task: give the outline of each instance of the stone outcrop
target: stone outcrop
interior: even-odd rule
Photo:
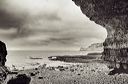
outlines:
[[[5,65],[7,52],[5,43],[1,41],[0,42],[0,65],[3,66]]]
[[[0,41],[0,84],[2,84],[2,82],[6,79],[8,71],[9,70],[5,67],[6,57],[7,53],[6,46],[4,42]]]
[[[74,1],[76,5],[80,6],[81,9],[83,13],[93,21],[98,24],[106,28],[108,34],[106,39],[104,43],[103,44],[104,48],[103,57],[105,61],[117,62],[126,63],[128,64],[128,0],[72,0]]]

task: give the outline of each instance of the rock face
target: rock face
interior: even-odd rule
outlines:
[[[7,68],[5,67],[6,57],[7,53],[6,46],[4,42],[0,41],[0,84],[6,79],[8,69],[7,71]]]
[[[5,43],[1,41],[0,42],[0,65],[3,66],[5,65],[7,52]]]
[[[83,13],[93,21],[98,24],[101,25],[106,28],[108,34],[106,39],[104,43],[103,44],[104,48],[103,57],[105,61],[109,61],[113,62],[113,61],[117,62],[126,63],[128,64],[128,0],[73,0],[76,4],[76,5],[80,6],[81,9]]]
[[[102,53],[103,49],[103,43],[94,43],[92,44],[85,49],[85,51],[101,51]]]

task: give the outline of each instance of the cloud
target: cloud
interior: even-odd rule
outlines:
[[[16,0],[12,0],[12,2],[8,1],[10,0],[4,0],[6,1],[1,1],[0,10],[0,29],[6,29],[4,30],[12,29],[16,29],[17,31],[18,32],[12,35],[12,37],[16,38],[18,37],[22,37],[31,35],[32,31],[30,30],[29,25],[33,24],[37,24],[41,21],[48,21],[46,22],[51,21],[51,22],[54,21],[61,21],[61,17],[59,17],[58,13],[56,11],[52,12],[43,11],[44,10],[42,7],[42,11],[37,11],[39,12],[35,11],[38,13],[34,14],[36,13],[31,11],[33,10],[26,11],[29,9],[24,9],[24,7],[21,7],[23,6],[19,3],[21,2],[21,3],[26,2],[24,0],[23,2],[22,1],[17,2]],[[22,6],[17,7],[19,6],[17,5],[19,4]],[[32,1],[34,0],[29,0],[29,2]],[[36,2],[41,1],[39,0]],[[7,4],[8,6],[8,7],[6,6]],[[13,9],[15,8],[16,10]],[[25,6],[27,6],[26,4]]]
[[[11,48],[16,48],[20,49],[21,47],[30,49],[33,47],[47,48],[49,49],[54,48],[52,49],[59,48],[67,48],[72,47],[74,48],[82,46],[86,46],[93,42],[97,42],[103,41],[106,36],[106,31],[100,26],[90,21],[89,20],[86,16],[84,16],[80,10],[72,1],[68,0],[53,0],[55,1],[49,0],[10,0],[5,0],[1,2],[0,3],[0,39],[5,40]]]
[[[39,15],[36,17],[39,21],[39,19],[50,21],[61,21],[61,17],[58,17],[60,16],[56,13],[47,14],[45,13],[46,14],[41,13],[41,15]]]
[[[0,2],[1,3],[0,8],[0,25],[1,33],[4,29],[4,35],[2,32],[3,36],[2,34],[1,37],[2,39],[2,35],[5,39],[14,39],[18,37],[20,37],[27,36],[29,33],[28,34],[29,30],[30,29],[26,28],[25,24],[26,26],[28,19],[28,14],[26,13],[21,13],[23,12],[19,13],[13,9],[11,7],[8,3],[7,5],[7,0],[5,0]],[[10,30],[14,32],[11,34],[10,33],[9,34]],[[5,31],[7,32],[5,35]]]
[[[16,15],[12,13],[7,10],[6,9],[6,5],[2,6],[4,5],[0,6],[0,28],[6,29],[15,28],[21,28],[22,26],[26,21],[26,16],[25,15],[21,15],[15,16]],[[14,9],[9,9],[12,10]],[[5,7],[4,8],[4,6],[5,6]]]
[[[8,29],[9,28],[19,28],[23,25],[24,21],[22,18],[19,18],[12,15],[3,10],[0,10],[0,18],[1,16],[0,21],[0,28]]]

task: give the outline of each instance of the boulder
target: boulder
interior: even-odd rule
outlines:
[[[8,81],[7,84],[30,84],[31,78],[29,77],[25,74],[20,74],[15,77],[17,78],[13,78]]]

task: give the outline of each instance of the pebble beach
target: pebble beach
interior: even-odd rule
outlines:
[[[30,84],[128,84],[128,74],[125,74],[121,73],[123,74],[108,75],[108,74],[110,70],[110,68],[109,70],[105,63],[97,61],[90,61],[92,62],[84,63],[77,63],[73,65],[65,66],[58,66],[54,67],[45,65],[47,64],[42,65],[37,68],[31,69],[20,71],[17,73],[20,74],[25,74],[29,77],[31,78]],[[12,78],[16,78],[15,77],[17,74],[15,75],[8,75],[8,77],[5,84],[8,83],[6,82]]]

